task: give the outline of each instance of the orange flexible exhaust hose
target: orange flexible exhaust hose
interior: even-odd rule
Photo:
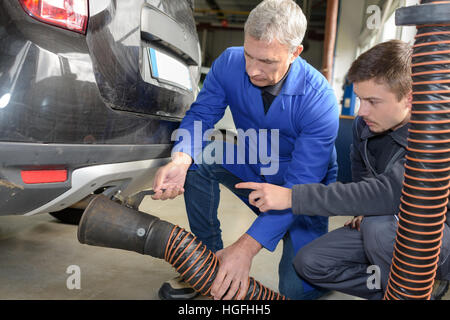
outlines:
[[[202,295],[210,297],[210,288],[217,274],[219,266],[219,261],[215,254],[211,251],[190,232],[152,215],[129,208],[115,202],[102,195],[98,195],[93,199],[85,210],[79,224],[77,236],[80,243],[111,248],[133,251],[157,258],[163,259],[171,264],[181,276],[184,281]],[[244,300],[285,300],[286,297],[266,287],[251,277]],[[238,291],[234,297],[239,296]]]
[[[178,226],[174,226],[171,232],[170,236],[165,248],[164,259],[172,265],[185,281],[195,290],[201,294],[206,296],[210,296],[211,285],[216,275],[219,266],[219,262],[215,254],[206,248],[200,241],[196,241],[196,237],[193,234]],[[249,286],[245,300],[286,300],[284,296],[264,286],[253,278],[249,277]],[[235,296],[239,296],[239,290]],[[196,264],[199,267],[195,268]]]
[[[413,105],[410,125],[404,177],[397,232],[388,284],[384,297],[389,300],[414,299],[430,299],[438,264],[443,230],[447,219],[447,210],[449,194],[450,163],[450,18],[448,23],[419,25],[413,48],[412,65],[413,93]],[[439,0],[430,1],[423,0],[421,5],[450,3],[449,1]]]

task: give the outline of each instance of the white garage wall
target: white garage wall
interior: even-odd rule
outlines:
[[[369,49],[378,43],[392,39],[399,39],[404,41],[413,43],[416,30],[415,26],[395,26],[395,10],[400,7],[419,4],[419,0],[368,0],[364,1],[358,0],[341,0],[340,15],[336,47],[334,69],[332,85],[337,97],[338,101],[341,101],[343,94],[342,86],[345,80],[345,76],[354,59],[361,53]],[[368,6],[373,5],[378,5],[381,10],[381,15],[385,20],[381,22],[379,27],[371,30],[367,28],[367,21],[371,13],[366,13]],[[357,113],[357,106],[355,111]]]
[[[339,103],[343,95],[343,91],[342,87],[345,81],[345,76],[351,64],[356,57],[356,53],[358,45],[357,40],[361,32],[363,19],[362,18],[365,13],[365,1],[357,0],[342,0],[341,2],[339,16],[339,23],[337,33],[333,74],[332,85]]]

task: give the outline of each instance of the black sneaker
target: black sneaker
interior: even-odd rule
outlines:
[[[177,277],[170,280],[163,283],[163,284],[159,290],[158,295],[161,300],[189,300],[193,299],[199,295],[195,290],[191,288],[188,284],[181,279],[181,277]]]
[[[431,295],[431,300],[441,300],[442,298],[447,292],[449,288],[449,281],[447,280],[438,280],[436,278],[433,287],[433,289]]]

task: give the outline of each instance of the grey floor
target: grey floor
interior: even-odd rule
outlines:
[[[95,247],[80,244],[77,239],[77,227],[60,223],[47,213],[29,217],[23,216],[0,216],[0,299],[138,299],[158,299],[158,290],[163,281],[174,277],[178,274],[165,261],[131,252],[115,249]],[[251,224],[255,216],[242,202],[226,189],[222,189],[222,197],[219,213],[222,224],[224,246],[233,243]],[[148,196],[140,206],[140,210],[158,216],[163,219],[189,229],[182,197],[166,201],[154,201]],[[277,266],[281,252],[280,244],[273,253],[263,250],[256,256],[252,264],[251,275],[267,286],[276,289],[278,281]],[[80,288],[69,289],[73,283],[73,265],[80,270]],[[323,299],[356,299],[358,298],[336,292],[330,292]],[[342,225],[347,219],[346,217],[330,219],[330,230]]]

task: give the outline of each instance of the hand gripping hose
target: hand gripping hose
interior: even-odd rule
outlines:
[[[210,296],[210,289],[219,269],[219,260],[213,252],[208,249],[191,233],[184,229],[151,215],[128,208],[113,201],[102,195],[98,195],[88,206],[83,215],[78,228],[78,239],[80,243],[98,246],[122,249],[140,253],[163,259],[171,264],[186,282],[195,290],[204,296]],[[264,286],[254,279],[250,277],[245,300],[286,300],[284,296]],[[238,297],[239,291],[234,297]]]
[[[412,66],[413,92],[413,105],[410,125],[403,186],[400,207],[398,227],[388,284],[384,299],[429,299],[431,294],[439,258],[442,235],[446,218],[449,194],[450,154],[450,14],[447,23],[417,25],[417,33],[413,47]],[[425,1],[419,7],[423,7],[432,5],[445,4],[449,13],[448,1]],[[417,14],[417,19],[424,19],[423,15]],[[411,8],[416,11],[420,8]]]

